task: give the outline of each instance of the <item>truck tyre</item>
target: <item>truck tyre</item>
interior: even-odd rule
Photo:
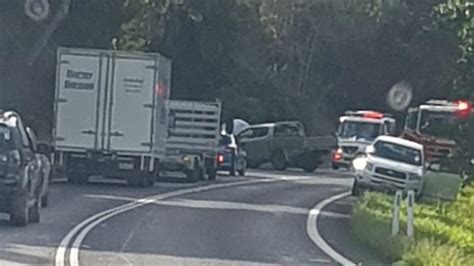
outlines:
[[[89,175],[83,173],[75,172],[69,172],[68,175],[68,182],[74,184],[79,184],[83,185],[88,184],[89,180]]]
[[[260,167],[259,163],[258,163],[254,161],[247,161],[247,164],[248,168],[255,169],[259,168]]]
[[[283,171],[287,169],[288,165],[285,156],[283,152],[277,152],[272,155],[271,161],[273,168],[279,171]]]
[[[208,176],[208,180],[210,181],[214,181],[216,180],[217,172],[215,165],[212,162],[208,167],[207,172]]]
[[[193,168],[186,171],[186,173],[187,177],[190,182],[197,182],[202,174],[202,170],[200,168],[198,159],[194,159]]]
[[[314,172],[319,166],[319,164],[315,162],[311,163],[308,162],[306,163],[302,166],[302,168],[305,172],[310,173]]]
[[[17,198],[15,198],[12,204],[12,208],[10,214],[10,221],[12,225],[17,226],[26,226],[28,223],[29,213],[28,202],[27,192],[25,192],[20,194]]]
[[[240,167],[242,168],[238,169],[238,172],[239,176],[245,176],[246,169],[247,167],[247,163],[245,159],[242,159],[241,164],[240,162]]]

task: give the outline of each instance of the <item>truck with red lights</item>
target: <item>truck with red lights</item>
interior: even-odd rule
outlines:
[[[353,160],[358,154],[365,152],[366,147],[370,145],[379,135],[394,135],[396,128],[396,120],[389,114],[385,114],[380,112],[367,110],[362,110],[360,111],[348,111],[339,118],[339,125],[336,133],[338,140],[338,148],[332,151],[331,165],[334,170],[341,168],[350,168]]]
[[[417,142],[424,146],[426,158],[427,162],[434,162],[453,154],[457,148],[457,144],[454,138],[452,130],[461,120],[470,117],[472,110],[472,105],[469,101],[463,100],[452,101],[442,100],[432,100],[413,108],[409,108],[403,132],[401,136],[403,138]]]

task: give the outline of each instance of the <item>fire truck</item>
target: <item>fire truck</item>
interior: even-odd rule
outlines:
[[[460,120],[468,118],[472,112],[472,105],[469,101],[463,100],[452,101],[442,100],[431,100],[414,108],[409,108],[403,132],[401,136],[403,138],[417,142],[423,145],[427,162],[435,162],[442,158],[452,155],[458,146],[453,138],[453,133],[452,129],[456,127]]]
[[[368,110],[362,110],[360,111],[348,111],[339,118],[339,125],[336,134],[338,138],[338,148],[334,150],[333,149],[331,163],[334,170],[341,168],[350,168],[353,160],[358,154],[365,152],[366,147],[370,145],[377,136],[382,135],[394,135],[396,130],[396,120],[389,114],[385,114],[380,112]]]

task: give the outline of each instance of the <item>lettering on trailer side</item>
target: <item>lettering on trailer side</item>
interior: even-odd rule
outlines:
[[[90,72],[82,71],[78,70],[68,69],[66,73],[66,79],[64,84],[64,88],[67,89],[88,90],[94,90],[94,84],[95,83],[91,82],[94,76],[94,73]]]
[[[125,88],[125,92],[132,93],[140,93],[143,88],[144,84],[144,79],[142,78],[133,78],[127,77],[123,79],[123,87]]]

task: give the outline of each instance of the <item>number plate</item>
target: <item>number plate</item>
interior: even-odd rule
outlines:
[[[130,170],[134,169],[134,167],[133,163],[119,163],[119,169],[124,170]]]

